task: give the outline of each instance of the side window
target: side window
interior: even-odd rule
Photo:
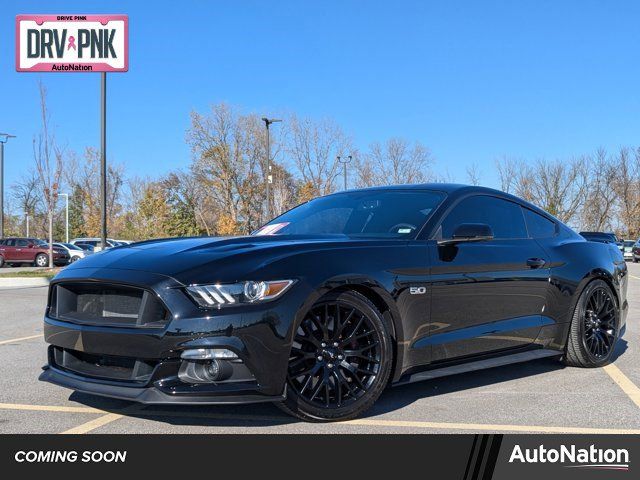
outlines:
[[[480,195],[465,198],[449,213],[441,225],[443,239],[451,238],[456,227],[463,223],[480,223],[489,225],[493,231],[495,239],[512,239],[527,238],[527,232],[521,208],[518,204],[498,198],[484,195]]]
[[[556,232],[556,224],[548,219],[526,208],[522,208],[525,218],[530,238],[549,238],[554,236]]]
[[[16,241],[16,246],[19,247],[26,247],[28,246],[28,242],[26,240],[20,239]]]
[[[5,245],[7,246],[11,246],[11,247],[15,246],[15,240],[13,239],[9,239],[8,241],[7,239]]]

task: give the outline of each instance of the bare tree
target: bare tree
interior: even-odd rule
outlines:
[[[287,151],[294,163],[302,182],[314,191],[315,195],[323,195],[333,192],[336,187],[336,179],[339,174],[340,165],[337,156],[342,156],[349,153],[351,148],[351,141],[344,132],[334,121],[326,119],[317,121],[307,118],[301,119],[293,114],[288,121],[288,129],[290,136]]]
[[[500,186],[501,190],[507,193],[512,193],[516,188],[518,177],[518,172],[522,162],[505,156],[495,161],[497,171],[498,171],[500,182]]]
[[[604,149],[598,149],[593,157],[589,159],[589,187],[587,191],[585,201],[582,207],[581,220],[582,227],[587,230],[600,231],[612,228],[613,215],[617,200],[616,185],[618,177],[614,161],[609,157]]]
[[[205,220],[206,230],[226,235],[250,232],[258,226],[262,211],[265,147],[264,134],[259,117],[252,115],[241,115],[226,104],[212,105],[209,115],[202,115],[196,112],[191,113],[191,126],[187,133],[187,141],[191,147],[194,158],[191,170],[197,182],[202,185],[204,207],[200,212],[207,212]]]
[[[432,171],[434,161],[428,148],[416,141],[412,146],[406,139],[392,138],[383,143],[375,142],[370,146],[369,151],[360,158],[359,154],[356,159],[356,184],[360,187],[383,185],[391,185],[417,183],[422,183],[435,180],[436,178]]]
[[[466,171],[468,183],[475,186],[481,185],[480,184],[481,173],[477,164],[473,162],[471,165],[467,166]]]
[[[39,174],[33,170],[30,170],[25,174],[17,182],[12,185],[12,196],[19,208],[21,215],[29,215],[33,218],[35,215],[38,208],[42,203],[42,195],[39,189]]]
[[[33,138],[33,153],[44,204],[48,220],[48,226],[47,230],[49,242],[49,267],[53,268],[53,218],[55,213],[59,190],[63,164],[62,159],[63,154],[61,149],[58,145],[53,131],[49,128],[50,115],[47,108],[46,97],[46,89],[41,81],[39,85],[42,128],[41,132]]]
[[[615,191],[618,197],[620,222],[624,227],[627,234],[632,237],[637,237],[640,233],[640,150],[631,151],[629,148],[621,148],[618,153],[615,163],[616,176],[615,185]]]
[[[69,152],[64,171],[65,183],[76,196],[81,194],[82,198],[70,198],[70,202],[78,202],[84,206],[83,219],[86,226],[87,235],[99,236],[101,226],[100,185],[100,162],[99,151],[89,146],[85,151],[83,156],[80,160],[75,152]],[[123,190],[125,186],[125,175],[123,165],[109,161],[107,173],[107,216],[111,233],[115,235],[123,230],[123,221],[121,217],[123,209],[121,201]]]

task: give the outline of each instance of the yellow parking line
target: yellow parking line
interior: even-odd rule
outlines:
[[[9,340],[0,341],[0,345],[13,343],[25,340],[28,340],[38,338],[42,338],[43,334],[41,332],[41,334],[30,336],[17,338]]]
[[[122,415],[110,413],[65,431],[64,431],[59,434],[84,434],[121,418],[122,418]]]
[[[38,411],[54,412],[75,413],[107,413],[103,410],[90,407],[57,406],[49,405],[36,405],[22,404],[0,403],[0,410],[15,410]]]
[[[613,364],[609,364],[602,368],[614,381],[635,404],[640,408],[640,388],[635,385],[618,367]]]
[[[0,409],[77,413],[102,414],[100,417],[63,432],[63,434],[81,434],[89,432],[132,413],[139,417],[168,417],[191,418],[204,418],[234,421],[282,421],[289,424],[289,417],[207,413],[180,411],[160,411],[146,410],[137,406],[126,408],[118,413],[109,413],[103,410],[89,407],[74,407],[43,405],[13,404],[0,403]],[[640,434],[640,429],[621,429],[527,425],[489,424],[443,422],[409,421],[389,420],[368,418],[335,423],[344,425],[359,426],[453,430],[485,431],[550,433],[585,434]]]
[[[541,426],[523,425],[462,423],[409,421],[379,420],[375,419],[358,419],[340,423],[351,425],[395,427],[404,428],[421,428],[430,429],[453,430],[490,431],[519,432],[583,434],[640,434],[640,429],[619,429],[576,427]]]

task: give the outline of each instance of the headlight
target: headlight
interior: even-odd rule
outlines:
[[[278,280],[276,281],[250,281],[228,284],[193,285],[186,288],[188,293],[200,306],[210,308],[220,308],[224,306],[228,306],[259,303],[271,300],[276,298],[283,294],[294,282],[294,280]]]

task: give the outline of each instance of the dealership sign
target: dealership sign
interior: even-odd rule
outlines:
[[[59,72],[126,72],[128,68],[128,15],[17,15],[16,20],[16,71]]]

